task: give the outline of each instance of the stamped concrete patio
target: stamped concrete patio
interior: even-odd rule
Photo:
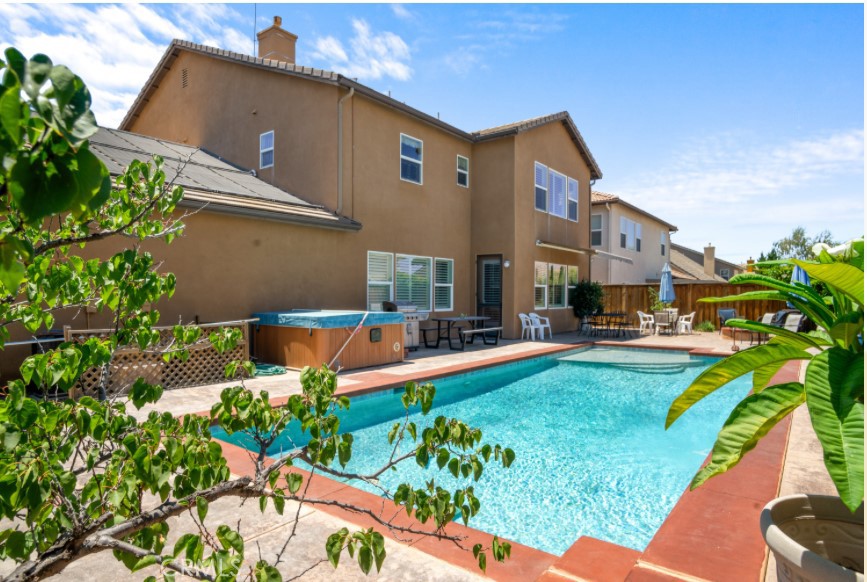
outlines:
[[[324,543],[329,534],[343,527],[353,530],[359,526],[305,505],[287,504],[285,514],[279,517],[271,506],[263,515],[254,501],[242,506],[236,499],[224,499],[212,504],[208,516],[208,524],[225,523],[239,527],[253,564],[259,555],[271,561],[288,538],[292,537],[285,555],[279,566],[285,580],[422,580],[441,581],[482,580],[480,571],[468,569],[472,559],[453,560],[456,548],[441,548],[448,543],[439,542],[437,551],[416,549],[425,545],[403,543],[388,538],[386,544],[388,556],[381,572],[363,576],[356,563],[345,554],[336,572],[325,559]],[[497,346],[472,345],[464,352],[420,348],[401,364],[340,373],[340,392],[358,393],[377,389],[387,385],[400,385],[408,379],[433,379],[448,374],[563,350],[585,342],[621,343],[630,347],[688,349],[721,356],[732,353],[732,341],[713,332],[678,336],[637,336],[622,338],[599,338],[577,337],[575,332],[536,342],[504,340]],[[555,563],[540,566],[540,580],[727,580],[723,572],[719,578],[705,578],[640,566],[637,552],[620,552],[609,544],[581,537],[581,556],[600,562],[580,570],[559,569],[556,565],[568,562],[569,553]],[[828,492],[829,483],[821,463],[821,455],[805,414],[797,414],[791,430],[793,441],[800,443],[787,456],[780,489],[783,494],[793,491]],[[91,555],[70,566],[55,579],[106,581],[136,579],[161,574],[155,566],[132,575],[108,553]],[[136,415],[145,415],[151,410],[168,411],[177,415],[204,411],[219,398],[220,391],[230,383],[167,391],[157,405],[138,411]],[[258,378],[245,382],[254,391],[265,390],[278,400],[301,391],[297,373],[290,371],[287,375]],[[188,515],[172,519],[171,545],[178,536],[196,529]],[[498,579],[533,579],[529,572],[511,571],[507,567],[488,570]],[[293,537],[291,533],[297,511],[299,526]],[[9,565],[0,563],[0,575],[9,571]],[[776,580],[772,565],[767,580]],[[586,575],[576,576],[573,571],[586,571]],[[433,554],[450,558],[444,561]],[[465,568],[453,565],[460,562]]]

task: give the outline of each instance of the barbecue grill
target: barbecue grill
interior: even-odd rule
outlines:
[[[428,320],[429,314],[426,312],[419,312],[416,307],[412,302],[399,300],[393,302],[383,301],[383,311],[390,312],[398,312],[403,313],[405,321],[405,326],[404,347],[414,351],[418,350],[419,344],[419,322]]]

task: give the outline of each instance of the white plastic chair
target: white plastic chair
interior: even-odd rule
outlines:
[[[550,320],[546,317],[542,317],[532,311],[529,315],[532,322],[539,332],[540,337],[541,341],[545,339],[545,335],[544,331],[547,327],[550,338],[553,334],[550,324]]]
[[[691,334],[693,333],[693,322],[696,312],[693,312],[688,315],[680,316],[677,320],[677,333],[680,334],[680,333]]]
[[[525,339],[527,335],[531,341],[535,341],[536,337],[536,333],[537,327],[533,322],[529,316],[523,313],[519,313],[518,316],[521,322],[522,332],[521,339]],[[541,332],[541,328],[539,331]]]
[[[643,333],[653,334],[654,330],[654,316],[650,314],[645,313],[639,310],[638,312],[639,322],[639,334],[645,334]]]

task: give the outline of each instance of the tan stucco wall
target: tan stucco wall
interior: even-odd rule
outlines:
[[[592,213],[603,215],[603,245],[599,249],[621,256],[627,257],[633,260],[633,264],[597,257],[593,259],[592,278],[605,284],[641,284],[649,280],[659,280],[664,264],[670,260],[670,236],[668,226],[646,215],[614,202],[607,208],[602,204],[593,205]],[[640,224],[642,228],[641,251],[620,248],[620,220],[621,216]],[[665,234],[666,246],[665,256],[661,254],[660,241],[660,234]]]

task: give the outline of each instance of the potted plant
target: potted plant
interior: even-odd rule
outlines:
[[[569,299],[572,306],[574,315],[580,319],[579,330],[583,328],[590,316],[602,313],[604,310],[604,293],[603,286],[598,282],[594,282],[587,280],[581,280],[571,289]]]
[[[816,436],[823,448],[825,465],[840,497],[801,495],[780,498],[765,506],[761,519],[762,534],[777,558],[778,577],[782,580],[863,580],[864,408],[864,237],[833,249],[821,244],[814,246],[815,261],[792,259],[774,262],[802,267],[814,281],[824,282],[830,296],[825,298],[809,285],[784,282],[755,273],[738,274],[729,281],[733,284],[756,284],[769,288],[727,297],[702,299],[709,302],[752,300],[778,300],[790,302],[816,325],[816,332],[794,332],[744,319],[728,319],[726,325],[771,335],[769,342],[732,354],[708,368],[672,403],[666,421],[666,428],[702,398],[736,378],[753,372],[753,392],[736,405],[719,433],[709,462],[693,478],[691,489],[736,465],[777,423],[806,402]],[[774,375],[788,362],[797,360],[807,362],[804,382],[771,383]]]

